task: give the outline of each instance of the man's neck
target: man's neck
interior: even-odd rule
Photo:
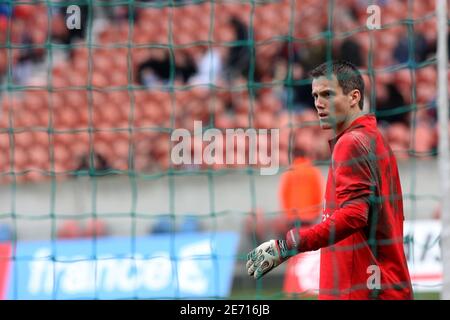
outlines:
[[[340,135],[343,132],[358,118],[364,115],[360,109],[359,111],[351,115],[347,118],[345,122],[342,123],[342,125],[336,128],[336,135]]]

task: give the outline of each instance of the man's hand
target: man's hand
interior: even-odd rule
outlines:
[[[265,242],[250,252],[247,256],[247,263],[246,265],[248,273],[251,277],[253,275],[255,279],[258,279],[271,270],[279,265],[290,257],[288,248],[285,240],[269,240],[271,241]]]

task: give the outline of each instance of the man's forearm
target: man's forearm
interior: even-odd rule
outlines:
[[[286,237],[288,248],[297,250],[298,252],[313,251],[332,245],[346,238],[367,225],[368,204],[365,202],[355,202],[335,211],[331,217],[320,223],[310,228],[301,229],[295,228],[288,231]]]

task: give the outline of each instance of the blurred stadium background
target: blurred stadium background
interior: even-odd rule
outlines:
[[[279,194],[280,178],[298,152],[313,160],[325,179],[329,156],[327,134],[319,129],[311,95],[308,70],[332,57],[352,61],[363,72],[366,85],[365,109],[376,113],[380,128],[396,154],[400,168],[407,221],[414,239],[408,256],[418,298],[439,298],[442,282],[442,262],[439,245],[440,221],[437,112],[436,1],[403,0],[381,1],[347,0],[319,1],[306,0],[256,1],[93,1],[0,1],[0,154],[0,297],[5,299],[40,298],[180,298],[184,297],[277,298],[314,298],[314,269],[293,271],[282,266],[257,283],[245,275],[244,257],[256,242],[259,217],[270,218],[282,215]],[[273,176],[260,176],[257,165],[172,165],[170,133],[177,128],[193,129],[194,120],[199,120],[208,128],[280,129],[280,172]],[[375,4],[381,9],[381,29],[367,29],[368,6]],[[79,7],[81,29],[68,30],[68,5]],[[288,281],[300,281],[296,288],[286,289]],[[274,234],[262,232],[268,239]]]

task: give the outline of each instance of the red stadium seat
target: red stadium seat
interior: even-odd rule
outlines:
[[[108,227],[106,222],[102,219],[98,218],[94,219],[94,218],[88,220],[83,231],[83,236],[89,238],[103,237],[108,235],[109,233]]]
[[[81,238],[84,234],[81,226],[78,220],[65,220],[59,227],[57,231],[57,237],[60,239],[68,239]]]

